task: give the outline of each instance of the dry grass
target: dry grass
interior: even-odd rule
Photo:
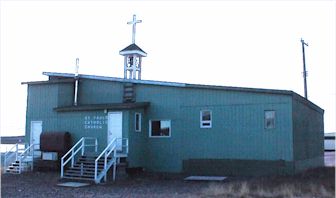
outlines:
[[[312,170],[298,175],[290,176],[259,177],[251,178],[242,177],[234,178],[229,178],[223,182],[212,183],[204,182],[190,182],[183,181],[183,177],[176,176],[172,177],[146,174],[133,178],[123,177],[120,174],[116,182],[109,181],[105,184],[99,185],[92,185],[87,187],[77,188],[68,188],[56,186],[59,182],[59,172],[29,172],[19,175],[15,175],[5,174],[1,175],[1,193],[0,197],[64,197],[68,198],[87,197],[136,197],[142,198],[161,197],[186,198],[207,197],[248,198],[252,197],[269,198],[299,198],[329,198],[334,197],[335,187],[335,168],[322,168]]]
[[[334,168],[320,170],[308,171],[302,174],[293,176],[284,176],[264,178],[259,178],[242,181],[219,183],[211,183],[201,191],[201,197],[220,197],[237,198],[235,197],[244,198],[256,197],[267,198],[300,198],[298,197],[311,198],[315,197],[322,198],[331,198],[335,197],[335,172]]]
[[[251,186],[246,182],[240,182],[242,183],[237,183],[231,184],[233,183],[223,184],[211,184],[206,188],[202,191],[202,195],[206,197],[220,197],[237,198],[235,197],[244,198],[256,197],[271,198],[293,198],[304,197],[308,198],[310,197],[333,198],[335,193],[331,191],[327,191],[325,187],[317,184],[310,184],[310,191],[304,191],[296,186],[294,185],[284,184],[278,187],[274,188],[257,187],[257,188]]]

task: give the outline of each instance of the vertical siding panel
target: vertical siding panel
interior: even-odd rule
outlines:
[[[324,111],[322,109],[310,107],[304,104],[304,99],[300,99],[300,96],[295,96],[293,99],[293,141],[294,143],[293,156],[295,163],[295,171],[299,171],[307,169],[307,168],[323,166],[324,164],[324,149],[323,142],[324,132],[323,115]]]
[[[159,171],[178,172],[182,170],[182,160],[203,158],[210,159],[240,159],[273,160],[283,159],[290,160],[291,143],[287,142],[291,132],[291,121],[289,117],[291,105],[290,96],[238,91],[217,90],[201,88],[175,87],[152,85],[136,84],[136,102],[151,102],[150,107],[144,112],[143,127],[141,134],[135,134],[132,129],[133,121],[133,111],[125,112],[125,134],[144,143],[134,144],[133,150],[138,146],[143,146],[144,156],[146,163],[134,158],[134,164],[144,164],[148,170]],[[59,98],[63,97],[68,94],[60,90],[66,89],[55,84],[54,85],[39,85],[29,86],[29,98],[27,110],[27,131],[29,127],[29,120],[38,119],[43,119],[45,125],[43,127],[47,130],[65,130],[71,132],[76,141],[83,136],[97,136],[100,142],[106,142],[107,124],[101,130],[84,130],[83,121],[85,116],[107,116],[102,111],[57,113],[52,109],[58,105],[65,105],[71,101],[72,94],[65,100],[60,101]],[[80,83],[79,94],[79,102],[83,104],[122,103],[123,85],[119,82],[113,82],[82,79]],[[150,119],[171,119],[171,138],[148,138],[148,124]],[[264,110],[275,109],[277,114],[276,128],[272,130],[264,130]],[[201,109],[210,109],[213,113],[213,127],[209,129],[200,129],[200,113]],[[71,93],[71,87],[65,88]]]

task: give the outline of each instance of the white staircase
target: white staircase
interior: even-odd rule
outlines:
[[[61,178],[77,180],[90,180],[96,183],[100,183],[103,178],[106,182],[108,172],[113,166],[113,181],[115,181],[116,173],[116,167],[120,162],[120,157],[127,157],[128,153],[128,139],[126,138],[113,139],[106,147],[102,152],[97,152],[98,143],[96,138],[88,137],[83,137],[62,157],[61,162]],[[117,149],[117,145],[122,145],[121,148]]]
[[[37,149],[34,149],[39,145],[35,144],[32,144],[26,148],[25,149],[23,144],[17,144],[4,154],[4,164],[5,170],[4,168],[4,173],[19,174],[25,171],[32,171],[34,166],[34,159],[40,157],[39,154],[36,153]]]

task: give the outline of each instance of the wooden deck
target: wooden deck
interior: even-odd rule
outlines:
[[[13,144],[20,143],[24,143],[25,136],[2,136],[0,137],[1,143],[2,144]]]

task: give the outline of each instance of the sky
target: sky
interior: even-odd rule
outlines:
[[[126,23],[131,20],[134,13],[142,22],[136,26],[136,44],[149,54],[142,60],[142,79],[164,81],[227,86],[291,90],[303,96],[302,58],[301,37],[310,45],[306,49],[306,65],[308,73],[308,99],[325,110],[325,132],[336,132],[336,104],[335,35],[336,1],[224,1],[219,0],[213,1],[190,0],[182,1],[82,1],[78,0],[68,1],[18,1],[0,0],[0,7],[0,84],[0,132],[1,136],[18,135],[25,135],[25,119],[27,96],[27,85],[21,85],[21,82],[47,80],[41,72],[54,72],[75,73],[76,58],[79,58],[79,73],[84,74],[123,77],[123,58],[118,52],[132,43],[132,27]]]

